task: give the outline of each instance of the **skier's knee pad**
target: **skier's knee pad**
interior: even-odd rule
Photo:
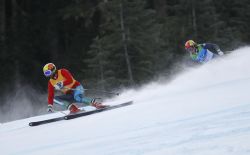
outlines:
[[[84,91],[82,86],[81,85],[75,88],[77,89],[74,91],[74,99],[78,102],[82,102],[82,99],[84,95]]]
[[[82,101],[82,97],[83,99],[82,94],[76,94],[75,93],[74,98],[76,101],[81,103]]]

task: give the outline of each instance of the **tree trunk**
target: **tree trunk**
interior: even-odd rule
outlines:
[[[15,69],[15,86],[18,90],[21,86],[20,71],[20,62],[18,57],[20,57],[20,55],[18,53],[18,45],[16,44],[10,44],[11,46],[11,51],[13,56],[15,57],[14,61],[15,65],[14,63]],[[16,34],[17,32],[17,4],[16,0],[11,0],[11,21],[10,19],[11,25],[11,39],[15,41],[17,40]]]
[[[192,23],[194,34],[194,38],[197,39],[198,34],[197,30],[196,15],[195,3],[194,0],[191,1],[192,11]]]
[[[124,22],[123,10],[122,1],[120,4],[120,21],[122,33],[122,37],[124,52],[127,66],[128,72],[129,81],[130,85],[133,85],[134,83],[133,75],[132,72],[131,65],[129,57],[127,44],[126,37]]]
[[[103,64],[101,59],[99,62],[100,74],[100,79],[101,77],[100,81],[101,80],[100,84],[101,82],[101,89],[104,90],[105,90],[105,86],[104,73]]]
[[[58,24],[56,20],[52,17],[51,16],[48,20],[49,23],[51,23],[46,26],[48,26],[47,35],[48,37],[49,35],[49,48],[51,56],[51,60],[52,62],[56,62],[57,61],[57,63],[55,63],[59,66],[63,64],[65,65],[66,62],[62,61],[58,61],[59,60],[61,59],[59,52],[60,51],[59,48],[59,39],[57,25]],[[55,23],[54,23],[50,21],[55,21]],[[67,46],[66,48],[68,48]]]
[[[13,37],[16,31],[16,25],[17,17],[16,19],[17,15],[17,5],[16,0],[12,0],[11,2],[12,2],[11,6],[12,8],[12,12],[11,23],[11,27],[12,35]]]
[[[100,73],[100,77],[101,83],[100,81],[101,87],[102,88],[100,89],[105,90],[105,84],[104,73],[104,69],[103,64],[104,64],[102,59],[99,59],[99,65]],[[98,43],[98,51],[100,55],[103,51],[102,50],[101,44],[99,43]]]
[[[6,17],[5,10],[5,0],[0,0],[0,41],[2,46],[1,50],[5,51],[5,47],[4,49],[5,45],[5,23],[6,25],[5,20],[5,15]]]
[[[166,0],[155,0],[153,1],[154,3],[154,7],[159,17],[165,17],[166,15]]]

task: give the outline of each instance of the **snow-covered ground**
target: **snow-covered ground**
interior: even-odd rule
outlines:
[[[217,60],[197,68],[193,68],[179,75],[173,81],[166,83],[154,82],[138,90],[131,90],[125,91],[122,95],[107,102],[112,103],[119,103],[124,101],[133,100],[134,104],[126,107],[89,116],[66,121],[62,121],[35,127],[29,127],[28,122],[62,115],[62,113],[57,113],[0,124],[0,149],[1,155],[43,155],[47,154],[60,155],[80,155],[84,154],[89,155],[250,155],[250,149],[250,48],[246,47],[235,51],[223,59]]]

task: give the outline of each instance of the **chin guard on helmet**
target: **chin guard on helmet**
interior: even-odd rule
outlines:
[[[196,53],[196,46],[197,44],[192,40],[188,40],[185,44],[185,48],[188,52],[192,53]]]

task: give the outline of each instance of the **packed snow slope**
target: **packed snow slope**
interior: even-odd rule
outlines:
[[[70,155],[80,155],[84,154],[89,155],[250,155],[250,48],[246,47],[237,50],[221,59],[206,64],[196,68],[188,69],[169,82],[165,83],[157,82],[149,84],[138,90],[129,90],[122,93],[122,95],[107,102],[112,104],[119,103],[124,101],[133,100],[134,104],[126,107],[71,120],[66,120],[49,124],[33,127],[28,126],[29,121],[41,120],[47,118],[51,118],[63,114],[57,113],[34,117],[2,124],[0,126],[0,149],[1,155]]]

